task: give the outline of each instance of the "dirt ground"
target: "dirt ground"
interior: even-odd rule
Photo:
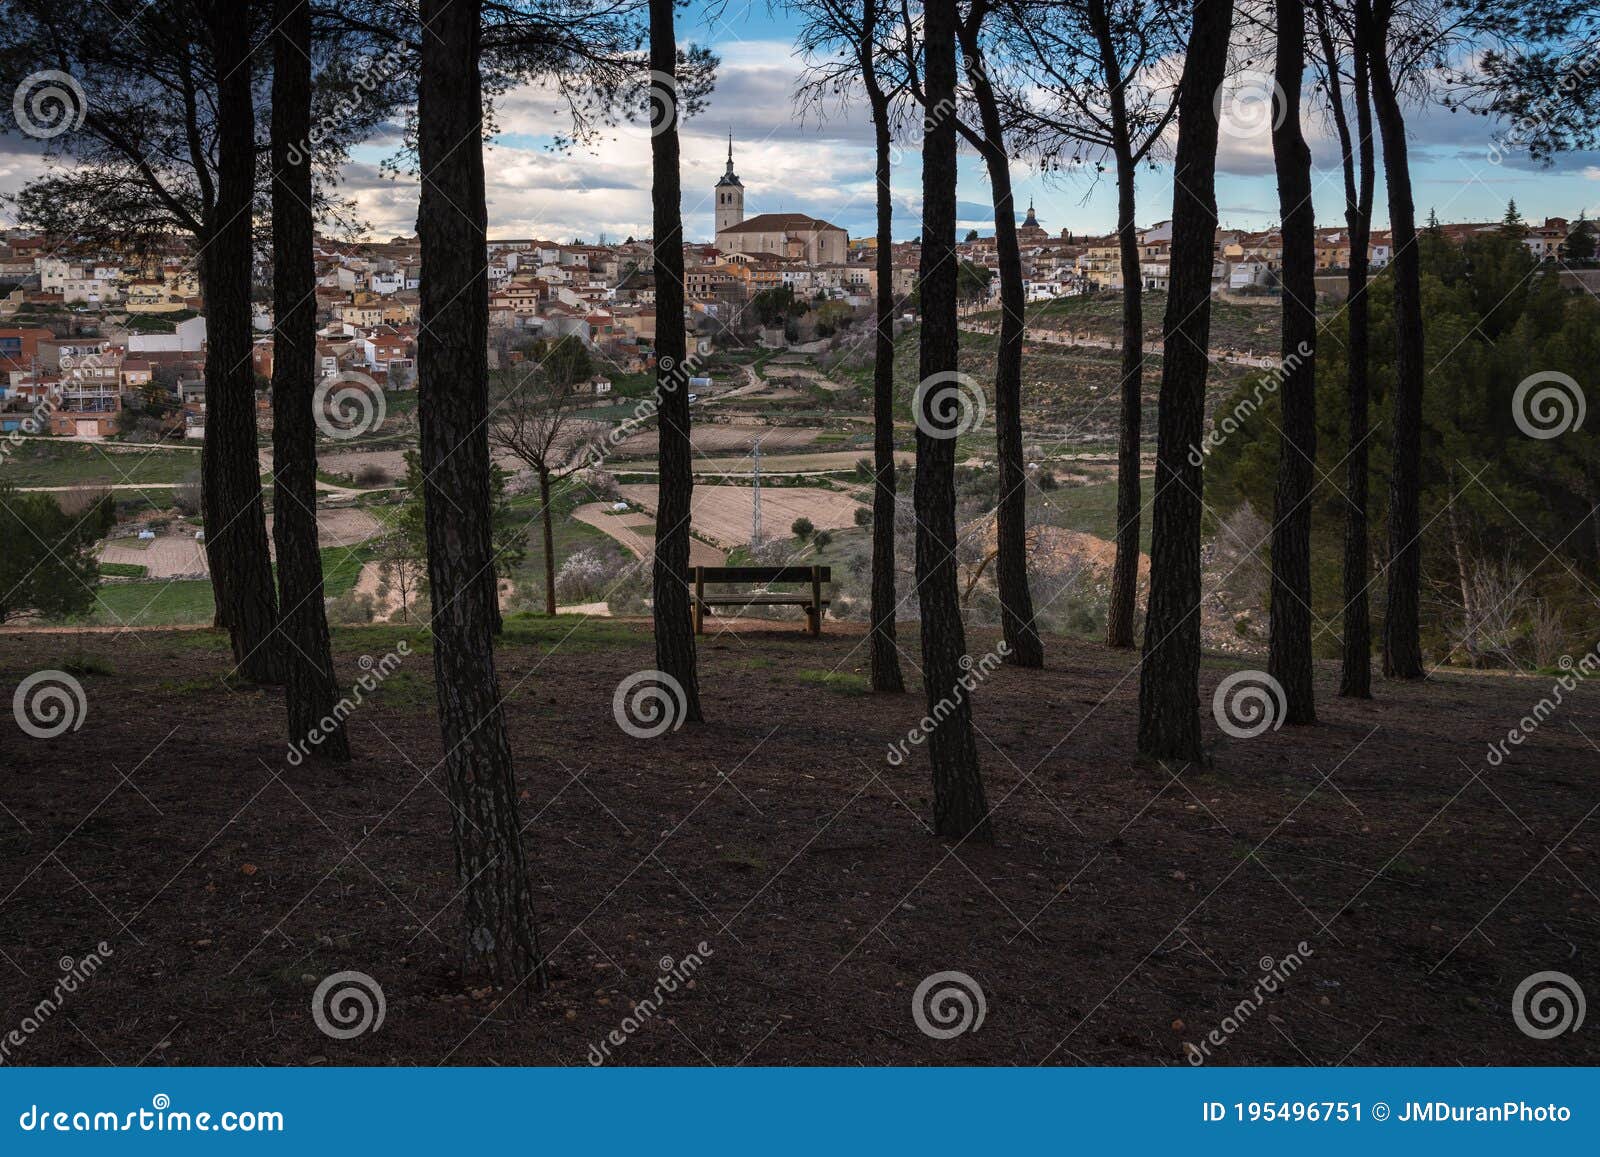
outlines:
[[[614,1030],[624,1037],[603,1059],[615,1064],[1185,1064],[1189,1044],[1223,1031],[1209,1064],[1597,1064],[1600,1034],[1585,1030],[1538,1041],[1516,1027],[1511,999],[1524,977],[1555,970],[1600,993],[1596,751],[1600,698],[1585,684],[1498,766],[1484,755],[1549,689],[1550,679],[1441,675],[1420,686],[1381,683],[1371,703],[1336,699],[1331,667],[1318,670],[1320,725],[1225,737],[1209,711],[1213,690],[1231,667],[1207,663],[1201,681],[1210,766],[1164,768],[1135,759],[1136,685],[1132,656],[1052,637],[1047,670],[990,672],[974,694],[978,743],[999,842],[989,847],[932,837],[926,750],[888,756],[926,709],[922,695],[863,695],[864,640],[842,623],[816,641],[795,630],[739,629],[699,641],[704,722],[646,740],[624,734],[612,710],[622,680],[656,664],[645,624],[513,618],[498,653],[551,989],[540,995],[476,987],[455,973],[460,912],[425,641],[351,717],[355,762],[343,770],[286,762],[279,692],[230,684],[226,642],[211,632],[5,636],[0,661],[6,689],[41,668],[77,667],[85,696],[80,728],[46,740],[0,727],[0,1005],[7,1030],[29,1018],[65,971],[105,942],[99,969],[12,1049],[9,1064],[585,1064]],[[384,992],[383,1023],[345,1041],[318,1031],[311,1000],[323,979],[345,970],[366,973]],[[919,1031],[913,993],[937,972],[963,972],[983,998],[982,1024],[944,1040]],[[340,682],[347,685],[404,637],[401,628],[364,628],[335,633]],[[657,994],[663,971],[692,980]],[[902,629],[909,678],[916,636]]]
[[[760,438],[764,456],[786,449],[800,448],[815,441],[821,429],[735,424],[698,424],[692,427],[691,438],[696,455],[739,453],[748,454],[755,441]],[[640,454],[654,457],[657,451],[658,435],[653,429],[624,439],[617,448],[622,455]]]
[[[809,518],[816,529],[834,529],[854,526],[854,511],[863,504],[843,493],[817,487],[763,487],[762,494],[763,528],[767,538],[789,536],[791,524],[802,515]],[[691,523],[694,533],[725,545],[748,543],[751,538],[754,488],[740,486],[699,484],[695,486],[691,506]],[[652,484],[630,484],[619,487],[624,497],[653,510],[658,489]]]
[[[147,568],[147,577],[153,579],[204,576],[210,573],[203,543],[194,540],[192,530],[158,534],[154,540],[123,539],[108,541],[102,548],[100,556],[102,562],[140,565]],[[331,508],[324,506],[318,511],[318,538],[322,547],[353,546],[372,538],[381,525],[369,511],[355,508]],[[271,514],[266,519],[269,549],[273,549]]]

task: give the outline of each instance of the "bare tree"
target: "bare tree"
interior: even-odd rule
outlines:
[[[574,397],[574,385],[562,375],[539,370],[514,385],[497,403],[491,415],[489,435],[491,444],[515,456],[535,473],[539,487],[545,563],[546,615],[556,615],[555,571],[551,501],[551,477],[561,466],[569,445],[566,436],[573,411],[566,404]]]

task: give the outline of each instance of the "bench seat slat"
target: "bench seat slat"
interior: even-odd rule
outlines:
[[[750,595],[706,595],[697,601],[707,606],[785,605],[809,606],[812,601],[810,594],[752,594]],[[821,601],[823,605],[829,605],[830,600],[824,597]]]

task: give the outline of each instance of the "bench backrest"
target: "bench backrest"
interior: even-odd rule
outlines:
[[[809,566],[765,567],[736,566],[732,567],[693,567],[696,579],[705,583],[749,584],[772,583],[810,583],[813,579],[813,570],[819,571],[818,579],[822,582],[831,582],[831,568],[826,566],[814,568]]]

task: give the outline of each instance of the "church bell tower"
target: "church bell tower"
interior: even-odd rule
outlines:
[[[742,221],[744,217],[744,190],[741,181],[734,171],[732,135],[730,131],[729,137],[728,154],[725,172],[716,185],[715,231],[719,234]]]

